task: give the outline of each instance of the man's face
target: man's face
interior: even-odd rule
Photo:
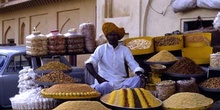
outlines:
[[[115,32],[112,32],[108,34],[107,37],[106,37],[109,43],[110,44],[114,46],[117,46],[118,44],[118,39],[119,41],[118,37],[119,39],[119,34]]]

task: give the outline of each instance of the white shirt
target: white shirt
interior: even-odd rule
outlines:
[[[111,85],[116,89],[120,88],[122,86],[121,84],[125,79],[127,77],[127,73],[125,67],[125,62],[126,60],[127,64],[132,72],[133,73],[137,72],[135,71],[140,71],[144,72],[144,71],[134,59],[134,58],[131,52],[128,47],[125,46],[120,44],[115,48],[113,48],[113,46],[108,43],[106,43],[97,47],[93,54],[90,57],[85,63],[92,63],[94,67],[97,67],[98,65],[98,74],[105,79],[110,82]],[[97,79],[94,86],[98,84],[98,83]]]

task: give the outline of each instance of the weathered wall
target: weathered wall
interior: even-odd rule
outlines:
[[[97,0],[97,34],[102,34],[101,27],[104,22],[109,21],[116,23],[119,26],[125,27],[126,33],[128,33],[127,37],[146,36],[160,36],[173,31],[178,30],[182,31],[182,22],[185,20],[196,20],[198,16],[202,17],[202,19],[204,19],[213,20],[217,14],[218,10],[201,9],[201,8],[191,10],[186,12],[174,13],[170,4],[171,0],[119,0]],[[109,14],[109,13],[113,15],[118,15],[116,16],[107,17],[104,15]],[[109,6],[109,2],[111,7],[113,8],[106,8],[105,5]],[[110,11],[108,10],[112,10],[112,12]]]
[[[0,39],[0,42],[5,43],[7,43],[7,39],[13,38],[17,44],[22,44],[24,41],[26,36],[30,34],[34,27],[38,25],[37,29],[43,33],[41,34],[47,34],[51,31],[49,30],[59,29],[62,33],[66,33],[68,29],[73,28],[78,28],[81,23],[88,22],[96,23],[96,0],[71,0],[69,1],[61,2],[29,8],[15,11],[6,13],[1,13],[0,16],[0,34],[2,37],[2,39]],[[66,20],[68,22],[65,24]]]

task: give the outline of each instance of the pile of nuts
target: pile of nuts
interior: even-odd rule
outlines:
[[[176,45],[180,44],[181,40],[181,39],[174,36],[163,36],[165,37],[161,37],[155,38],[155,45],[158,46],[165,46]]]
[[[185,41],[189,43],[195,43],[199,42],[204,43],[208,46],[210,46],[210,40],[203,36],[198,36],[195,35],[191,36],[185,36]]]
[[[214,89],[220,89],[220,77],[213,77],[208,79],[207,79],[199,85],[201,85],[201,87],[202,87]]]
[[[132,50],[143,49],[148,49],[151,45],[152,44],[151,41],[143,39],[134,39],[136,40],[132,40],[125,45],[128,47]]]
[[[43,82],[58,83],[74,83],[74,79],[70,76],[61,71],[53,71],[51,72],[50,72],[37,79],[36,80],[36,81]]]
[[[58,70],[56,71],[63,70],[71,70],[71,67],[68,66],[58,61],[52,61],[48,62],[44,65],[36,69],[39,70]]]

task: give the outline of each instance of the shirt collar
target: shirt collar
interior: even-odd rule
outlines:
[[[111,49],[115,49],[119,48],[119,44],[120,45],[119,43],[116,48],[113,48],[113,46],[111,44],[107,43],[107,46],[111,48]]]

